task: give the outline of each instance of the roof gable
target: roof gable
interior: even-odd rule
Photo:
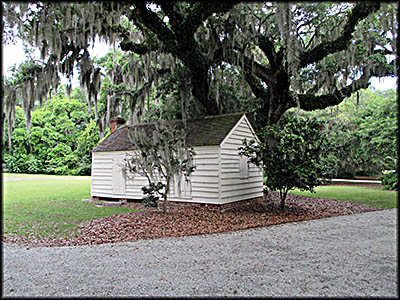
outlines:
[[[220,145],[225,138],[231,131],[239,121],[243,117],[244,113],[234,113],[232,114],[228,114],[213,116],[209,116],[197,119],[190,120],[186,120],[187,144],[193,147],[196,146],[203,146]],[[94,152],[125,151],[134,150],[134,147],[130,141],[128,133],[130,129],[137,127],[141,127],[148,131],[152,131],[155,127],[155,123],[143,123],[135,125],[126,125],[119,128],[110,135],[91,151]],[[183,120],[175,120],[169,122],[176,122],[178,125],[183,127]]]
[[[260,143],[260,141],[245,114],[243,114],[239,121],[238,121],[230,131],[225,137],[221,143],[221,146],[226,142],[239,125],[243,122],[246,124],[253,136],[256,142],[256,143]]]

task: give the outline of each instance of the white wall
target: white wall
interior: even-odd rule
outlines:
[[[225,139],[221,145],[220,158],[221,156],[221,196],[220,194],[221,203],[226,203],[258,197],[261,197],[263,193],[263,181],[262,172],[259,168],[252,164],[250,164],[248,172],[248,178],[241,178],[240,165],[240,158],[238,154],[238,148],[242,145],[242,141],[245,137],[248,140],[254,138],[253,134],[247,123],[246,119],[242,118],[240,122],[230,135]]]
[[[197,153],[194,157],[194,163],[196,167],[195,171],[192,174],[192,202],[207,203],[212,203],[219,204],[219,165],[218,146],[203,146],[201,147],[195,147],[194,150]]]
[[[243,117],[238,125],[224,141],[221,146],[209,146],[195,147],[194,163],[197,169],[191,174],[191,198],[187,192],[185,196],[178,197],[175,193],[176,184],[171,184],[169,200],[174,201],[221,204],[258,197],[262,196],[263,186],[262,172],[255,165],[250,165],[248,172],[248,178],[241,178],[238,149],[242,144],[243,138],[252,139],[253,135],[247,124],[247,120]],[[116,189],[115,178],[113,183],[113,179],[116,173],[121,172],[115,168],[115,162],[126,154],[122,151],[116,152],[96,152],[92,153],[92,196],[118,198],[136,199],[141,200],[143,196],[141,188],[148,185],[146,178],[136,174],[125,179],[125,195],[115,194]]]
[[[142,187],[148,185],[147,178],[133,173],[124,174],[121,169],[123,163],[123,159],[126,154],[126,151],[115,151],[113,152],[92,152],[92,158],[91,195],[100,197],[121,198],[134,199],[141,200],[143,197]],[[172,200],[174,194],[174,186],[172,183],[170,195]],[[118,191],[123,191],[123,193],[118,193]]]
[[[92,197],[97,196],[112,197],[112,185],[113,163],[113,157],[112,153],[93,152],[92,155],[91,181],[91,193]]]
[[[218,155],[218,146],[195,147],[194,163],[197,169],[191,174],[191,185],[185,186],[192,189],[190,198],[190,191],[176,195],[175,191],[178,186],[174,183],[171,184],[170,189],[169,200],[174,201],[212,203],[218,203],[219,191],[218,192],[219,183],[218,178],[219,174]],[[129,173],[125,180],[125,195],[115,194],[115,182],[113,185],[113,179],[121,170],[115,168],[116,161],[121,161],[121,157],[125,156],[125,152],[121,151],[117,152],[92,152],[92,196],[118,198],[124,198],[141,200],[143,196],[141,188],[149,184],[146,178],[137,174]]]

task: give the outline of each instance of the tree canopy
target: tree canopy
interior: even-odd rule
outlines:
[[[99,142],[99,132],[92,116],[88,116],[87,106],[84,102],[84,96],[79,94],[79,89],[75,89],[71,94],[71,98],[67,98],[61,91],[48,105],[33,111],[29,140],[23,109],[17,104],[15,111],[15,127],[10,136],[8,130],[3,140],[2,149],[2,158],[7,167],[8,171],[16,173],[33,173],[63,175],[90,175],[91,169],[91,151]]]
[[[12,115],[14,104],[12,94],[16,88],[22,89],[23,105],[27,120],[32,109],[33,90],[37,90],[38,99],[42,99],[52,87],[57,87],[60,73],[73,77],[74,66],[78,67],[81,86],[86,89],[89,109],[94,108],[98,124],[97,103],[102,84],[108,80],[106,112],[109,116],[103,121],[105,127],[114,111],[109,108],[123,96],[130,104],[131,114],[130,123],[139,121],[143,110],[144,96],[151,94],[152,89],[164,88],[169,79],[180,92],[184,109],[189,100],[195,103],[197,114],[219,114],[229,107],[232,95],[241,95],[245,102],[233,109],[252,108],[256,127],[260,128],[266,125],[276,123],[285,111],[296,106],[306,110],[316,110],[339,104],[353,93],[368,86],[371,76],[395,76],[397,55],[396,45],[398,25],[396,17],[398,2],[365,2],[347,3],[315,2],[285,3],[211,2],[175,2],[152,1],[148,2],[38,2],[34,3],[18,2],[3,2],[3,43],[12,40],[14,31],[28,46],[40,48],[42,56],[40,66],[31,66],[35,72],[27,72],[28,76],[18,81],[6,83],[8,116]],[[97,38],[120,48],[124,59],[119,61],[114,57],[106,75],[102,73],[101,69],[90,56],[88,50]],[[165,74],[169,75],[167,82],[159,81]]]
[[[330,139],[334,142],[335,148],[331,154],[335,155],[337,164],[335,178],[362,176],[371,176],[379,174],[385,170],[394,170],[398,164],[398,146],[397,137],[399,133],[398,126],[398,98],[395,90],[381,91],[374,91],[367,89],[355,94],[348,98],[336,107],[318,111],[308,112],[304,112],[304,116],[315,117],[323,122],[327,126]]]

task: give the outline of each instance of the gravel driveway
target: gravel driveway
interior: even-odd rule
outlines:
[[[398,297],[397,260],[397,209],[386,210],[293,223],[221,234],[172,238],[87,246],[47,248],[43,247],[29,249],[3,243],[3,296],[178,296],[329,296],[340,297],[355,296]]]

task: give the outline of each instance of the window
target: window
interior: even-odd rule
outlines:
[[[239,171],[240,179],[247,179],[249,176],[249,171],[248,158],[245,156],[239,156]]]

